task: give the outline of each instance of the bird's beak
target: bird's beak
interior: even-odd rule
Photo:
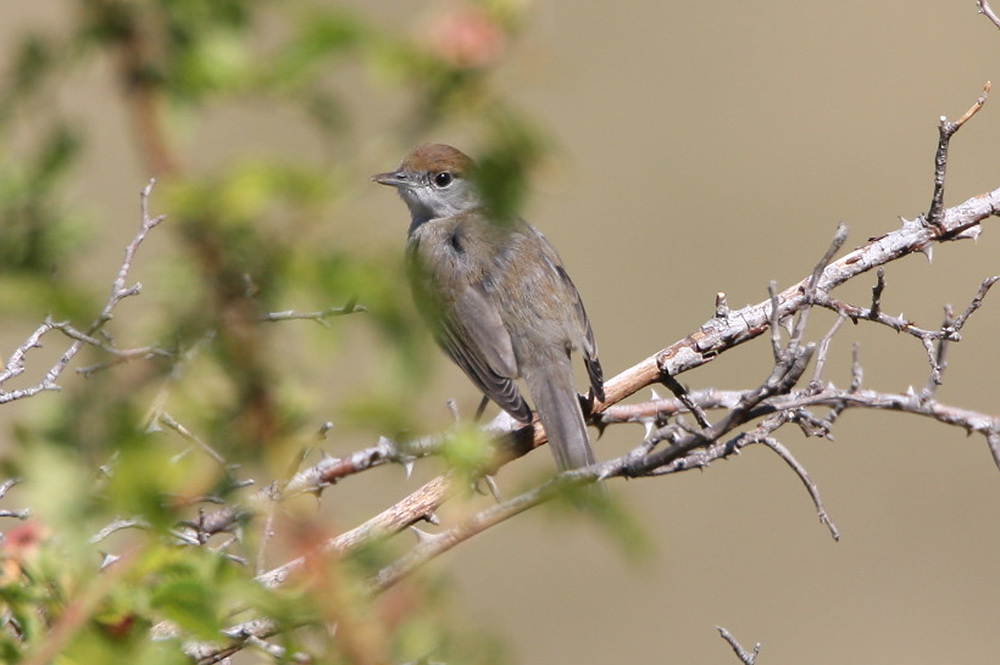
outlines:
[[[400,171],[389,172],[372,175],[371,180],[376,183],[399,188],[405,188],[413,186],[413,181],[405,171],[399,170]]]

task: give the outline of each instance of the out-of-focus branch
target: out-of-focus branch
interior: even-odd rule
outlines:
[[[114,280],[109,297],[96,319],[82,333],[67,324],[46,320],[10,355],[4,368],[0,372],[0,404],[32,396],[43,391],[59,389],[58,380],[73,359],[83,347],[97,341],[94,336],[112,319],[114,309],[122,300],[140,294],[141,284],[126,285],[136,253],[150,231],[164,220],[164,216],[152,217],[147,206],[156,180],[151,180],[141,192],[141,209],[142,219],[139,231],[125,249],[125,255]],[[8,391],[3,389],[4,383],[24,373],[27,368],[26,357],[32,350],[40,347],[42,338],[51,330],[61,330],[73,340],[70,345],[40,381],[32,386]],[[108,351],[109,345],[98,342],[97,346]],[[139,353],[133,350],[119,352],[123,354]]]
[[[116,26],[117,66],[119,79],[126,96],[126,106],[130,116],[141,155],[151,173],[160,178],[170,177],[179,170],[179,155],[171,147],[167,129],[166,115],[167,109],[164,98],[162,82],[158,76],[153,54],[156,50],[140,19],[141,14],[124,4],[111,0],[87,0],[86,6],[98,16],[96,23]]]
[[[273,322],[293,320],[309,320],[314,321],[326,327],[329,327],[328,318],[367,311],[366,307],[352,301],[341,307],[332,307],[325,310],[313,312],[299,312],[292,310],[277,312],[271,312],[266,314],[261,317],[261,322]]]

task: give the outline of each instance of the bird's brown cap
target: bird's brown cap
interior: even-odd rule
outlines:
[[[474,163],[472,159],[456,148],[442,144],[424,144],[414,149],[401,163],[400,170],[406,170],[417,173],[438,173],[446,171],[460,177],[466,177],[474,169]]]

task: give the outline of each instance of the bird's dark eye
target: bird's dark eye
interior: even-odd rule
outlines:
[[[436,186],[440,188],[444,188],[451,184],[453,177],[451,173],[444,171],[446,172],[441,172],[435,175],[433,180]]]

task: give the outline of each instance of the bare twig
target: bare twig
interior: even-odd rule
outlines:
[[[991,276],[983,281],[979,289],[974,297],[963,313],[954,320],[952,327],[956,332],[960,331],[969,317],[980,308],[987,294],[992,287],[1000,278],[1000,276]]]
[[[840,541],[840,533],[824,507],[818,488],[811,478],[804,466],[794,457],[790,450],[773,437],[768,436],[760,439],[760,443],[772,450],[796,473],[806,488],[813,502],[820,520],[827,528],[835,541]]]
[[[104,527],[93,536],[90,539],[91,544],[96,544],[101,542],[113,534],[119,531],[132,528],[148,528],[149,524],[142,520],[134,518],[124,519],[126,518],[118,518],[113,521]]]
[[[0,510],[0,517],[7,518],[13,518],[21,520],[27,520],[32,514],[31,509],[26,508],[24,509],[4,509]],[[13,478],[0,482],[0,499],[2,499],[12,488],[20,483],[20,479]]]
[[[838,226],[830,245],[825,253],[817,263],[810,278],[804,294],[807,303],[812,303],[819,291],[819,284],[820,278],[846,240],[848,231],[846,225],[841,222]],[[806,329],[811,307],[807,306],[798,311],[797,318],[790,335],[787,353],[797,353],[801,345]],[[769,288],[774,299],[773,286]]]
[[[4,368],[0,373],[0,386],[10,379],[22,374],[26,368],[25,358],[30,351],[41,347],[41,338],[55,326],[51,321],[46,320],[10,355]],[[63,368],[60,361],[46,375],[41,382],[26,388],[9,391],[0,390],[0,404],[30,397],[40,392],[50,390],[60,390],[55,381],[61,373]],[[79,342],[70,347],[78,350]]]
[[[167,412],[159,412],[156,417],[156,424],[164,426],[176,432],[185,439],[193,443],[221,466],[225,468],[229,465],[223,456],[219,453],[208,443],[190,431],[182,424],[175,419]]]
[[[813,374],[810,380],[810,386],[816,389],[820,388],[822,374],[825,368],[828,355],[829,348],[833,338],[840,330],[847,317],[841,314],[821,340],[816,355]]]
[[[153,356],[171,357],[170,353],[164,349],[154,346],[148,346],[129,349],[120,349],[93,336],[79,331],[67,322],[53,323],[53,328],[59,330],[69,338],[79,341],[112,355],[119,359],[146,358]]]
[[[945,306],[944,320],[941,327],[942,335],[938,340],[936,346],[928,341],[924,341],[927,352],[931,370],[927,383],[918,398],[922,401],[926,401],[932,398],[943,381],[943,374],[947,366],[946,358],[950,337],[947,333],[954,330],[953,324],[954,320],[953,312],[950,306]]]
[[[926,217],[926,222],[931,226],[940,227],[944,202],[944,194],[948,153],[951,138],[960,128],[982,108],[986,101],[992,84],[987,80],[978,99],[957,122],[950,122],[946,116],[941,116],[939,123],[939,139],[938,146],[935,156],[935,166],[934,189],[931,205]]]
[[[12,488],[20,483],[20,479],[10,478],[0,483],[0,498],[3,498]]]
[[[775,363],[781,362],[782,356],[782,348],[779,323],[779,303],[776,283],[772,281],[768,284],[769,306],[768,320],[772,353]]]
[[[868,318],[877,320],[881,312],[881,299],[886,286],[885,277],[885,272],[884,267],[879,267],[876,273],[877,278],[876,285],[872,287],[872,296],[871,305]]]
[[[300,312],[293,310],[289,310],[278,312],[271,312],[261,317],[261,322],[273,322],[293,320],[309,320],[314,321],[328,328],[330,323],[326,320],[333,317],[368,311],[366,307],[358,304],[352,300],[343,306],[339,307],[332,307],[325,310],[310,312]]]
[[[151,217],[149,210],[149,199],[156,181],[152,178],[140,193],[140,205],[142,217],[142,222],[139,232],[130,244],[126,247],[124,259],[112,287],[110,296],[97,321],[87,330],[86,335],[92,335],[112,318],[112,310],[123,299],[140,293],[142,288],[140,282],[126,288],[126,282],[134,260],[135,254],[149,232],[165,219],[165,215]]]
[[[26,509],[4,509],[0,510],[0,517],[5,518],[13,518],[21,520],[25,520],[32,516],[32,512],[30,509],[24,508]]]
[[[814,297],[815,304],[849,318],[856,323],[861,320],[868,320],[890,328],[897,332],[905,333],[920,339],[937,339],[941,333],[937,330],[930,330],[919,328],[911,321],[901,316],[890,316],[881,311],[880,302],[878,308],[867,308],[848,303],[821,292]]]
[[[650,421],[660,421],[688,410],[688,406],[678,398],[672,399],[657,398],[651,401],[633,404],[618,404],[609,407],[599,415],[601,425],[632,422],[643,423]],[[744,391],[723,391],[712,389],[688,392],[688,400],[696,404],[699,409],[705,410],[734,408],[743,396]]]
[[[846,241],[848,233],[848,228],[842,221],[838,225],[830,245],[825,253],[817,263],[809,280],[806,295],[810,297],[816,293],[819,288],[821,278],[824,272],[833,260],[834,256],[843,246]]]
[[[727,629],[721,626],[715,626],[721,636],[730,646],[744,665],[754,665],[762,645],[756,642],[752,652],[746,651],[731,634]]]
[[[137,251],[151,230],[157,226],[165,217],[150,217],[148,206],[155,180],[151,180],[142,191],[140,200],[142,220],[138,233],[126,247],[124,257],[112,285],[110,294],[101,311],[92,324],[82,333],[71,328],[66,324],[46,320],[12,353],[0,374],[0,387],[9,379],[22,374],[26,370],[25,357],[30,351],[40,347],[42,337],[51,330],[59,329],[73,337],[73,342],[37,384],[29,387],[11,391],[0,390],[0,404],[33,396],[43,391],[60,389],[56,382],[83,346],[95,341],[94,334],[113,318],[113,309],[124,299],[138,294],[142,290],[139,283],[127,287],[126,283]],[[98,347],[105,348],[104,344],[99,343]],[[76,332],[76,337],[68,331]]]
[[[701,408],[696,401],[690,399],[688,391],[682,384],[673,377],[669,375],[665,377],[663,382],[688,410],[694,416],[700,427],[705,428],[709,428],[711,424],[707,417],[707,415]]]
[[[978,11],[989,19],[996,27],[1000,28],[1000,19],[990,6],[987,0],[977,0]]]

